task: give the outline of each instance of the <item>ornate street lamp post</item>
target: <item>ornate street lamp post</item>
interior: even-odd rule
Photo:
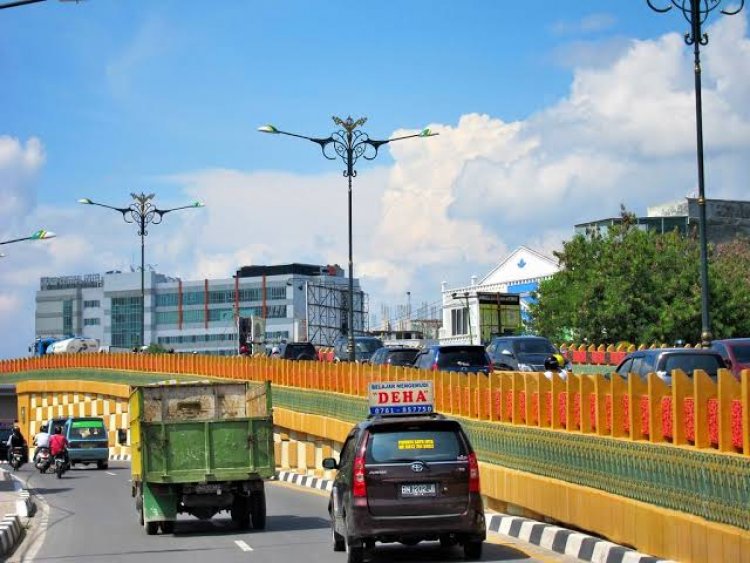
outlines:
[[[352,209],[352,178],[356,176],[355,164],[361,156],[367,160],[373,160],[377,157],[380,147],[391,142],[412,138],[429,137],[438,135],[425,127],[420,133],[381,140],[370,139],[368,135],[359,128],[366,123],[367,118],[362,118],[355,120],[350,117],[344,120],[333,115],[333,122],[341,128],[325,138],[310,137],[281,130],[272,125],[267,125],[257,128],[260,132],[272,134],[280,134],[299,138],[314,142],[320,146],[324,157],[330,160],[336,160],[337,156],[342,159],[346,167],[342,174],[348,179],[348,236],[349,258],[348,268],[349,272],[348,321],[349,360],[355,362],[355,357],[353,294],[353,278]],[[334,153],[326,152],[330,145],[334,148]]]
[[[158,224],[162,222],[164,215],[174,211],[204,207],[203,203],[197,201],[192,204],[168,209],[160,209],[155,207],[151,201],[155,197],[153,193],[147,195],[143,193],[138,194],[134,193],[130,194],[134,201],[128,207],[117,207],[96,202],[88,198],[79,199],[78,203],[102,207],[114,210],[121,214],[126,223],[136,224],[137,234],[141,240],[141,323],[140,346],[144,345],[145,333],[145,238],[148,234],[147,225],[152,224]]]
[[[646,0],[649,7],[659,13],[666,13],[674,8],[681,12],[692,28],[684,37],[686,44],[693,46],[694,58],[696,125],[698,177],[699,195],[698,201],[699,211],[699,227],[702,329],[701,340],[704,346],[709,345],[713,337],[711,331],[710,313],[706,221],[706,208],[704,170],[702,104],[702,87],[701,76],[700,47],[708,44],[708,35],[702,31],[702,27],[712,12],[720,7],[723,0],[664,0],[666,5],[662,7],[656,5],[654,0]],[[744,0],[740,0],[739,4],[736,8],[719,10],[722,15],[736,15],[744,8]]]

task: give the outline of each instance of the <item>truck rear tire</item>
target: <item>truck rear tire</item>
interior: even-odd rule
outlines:
[[[264,530],[266,527],[266,501],[264,488],[258,491],[253,493],[250,498],[250,515],[252,519],[252,526],[254,530]]]
[[[156,535],[158,531],[159,527],[159,522],[157,521],[150,521],[145,523],[145,528],[147,536],[148,535]]]
[[[163,534],[173,534],[175,529],[175,521],[171,520],[167,521],[162,521],[161,524],[161,529]]]

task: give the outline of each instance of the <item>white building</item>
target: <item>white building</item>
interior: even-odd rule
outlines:
[[[533,301],[532,292],[536,291],[541,281],[549,278],[560,269],[557,261],[525,246],[520,246],[479,281],[473,275],[469,285],[451,288],[444,282],[442,286],[443,327],[440,334],[440,342],[446,344],[486,344],[493,334],[515,333],[528,318],[528,305]]]
[[[253,335],[257,343],[271,343],[283,341],[310,341],[318,345],[331,345],[334,339],[345,330],[348,319],[348,279],[340,267],[292,263],[282,265],[241,267],[232,278],[187,281],[150,271],[144,273],[145,308],[145,334],[141,335],[142,323],[140,272],[111,272],[82,276],[44,277],[36,294],[36,338],[79,336],[98,339],[100,346],[131,349],[142,342],[159,344],[177,352],[196,352],[214,354],[237,354],[240,334],[238,319],[253,319],[253,325],[263,327],[261,336]],[[354,279],[354,315],[355,335],[367,332],[367,297]]]

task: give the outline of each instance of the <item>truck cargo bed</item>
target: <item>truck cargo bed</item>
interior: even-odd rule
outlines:
[[[274,474],[273,425],[271,413],[270,383],[217,383],[200,382],[185,384],[161,384],[136,388],[131,397],[130,413],[131,421],[131,441],[133,448],[133,479],[154,483],[203,483],[221,481],[240,481],[256,478],[269,478]]]

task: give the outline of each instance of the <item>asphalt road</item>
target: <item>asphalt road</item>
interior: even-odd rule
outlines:
[[[138,523],[129,484],[130,472],[128,463],[112,462],[107,472],[94,469],[72,469],[59,480],[52,474],[41,475],[26,465],[16,474],[40,495],[39,511],[31,521],[31,527],[24,542],[8,561],[32,561],[66,563],[81,562],[164,562],[207,561],[212,563],[241,561],[266,562],[294,561],[336,563],[345,561],[345,554],[333,552],[330,545],[330,528],[326,510],[327,494],[277,482],[267,483],[268,515],[266,532],[237,531],[226,513],[209,521],[201,521],[189,516],[180,517],[173,535],[147,536]],[[442,550],[437,543],[424,543],[414,547],[379,544],[370,560],[374,563],[401,562],[450,562],[463,560],[461,548]],[[521,562],[540,561],[547,563],[572,560],[534,546],[527,546],[511,539],[501,540],[494,536],[496,543],[485,544],[483,561]]]

